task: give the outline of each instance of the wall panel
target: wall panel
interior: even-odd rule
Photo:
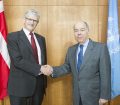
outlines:
[[[104,42],[106,42],[107,38],[107,21],[108,17],[107,19],[108,13],[107,14],[108,8],[108,6],[100,6],[99,9],[99,28],[98,26],[99,30],[99,41]]]
[[[97,5],[97,0],[48,0],[48,5]]]
[[[14,5],[18,6],[22,5],[23,7],[23,5],[30,6],[30,5],[34,6],[37,5],[35,6],[39,5],[37,6],[42,5],[47,5],[47,0],[4,0],[4,4],[7,5]]]
[[[82,19],[83,20],[87,21],[90,27],[90,36],[93,40],[102,42],[106,42],[107,26],[107,20],[108,4],[108,0],[4,0],[5,8],[5,13],[9,32],[15,31],[21,29],[23,24],[23,15],[26,10],[32,8],[37,9],[40,13],[41,16],[40,21],[36,29],[36,31],[46,37],[47,47],[48,64],[52,65],[53,66],[57,66],[63,64],[68,47],[76,43],[74,39],[73,26],[76,22]],[[55,79],[48,77],[48,83],[47,92],[42,105],[72,105],[72,79],[71,75],[67,75],[69,76],[65,76],[58,78]],[[6,97],[4,101],[0,101],[0,105],[10,105],[9,101],[9,97]],[[120,97],[118,97],[112,101],[110,105],[119,105],[119,101]],[[118,0],[118,4],[120,5],[120,0]]]
[[[99,5],[103,6],[108,5],[108,0],[98,0],[98,5],[101,6]]]
[[[120,0],[118,0],[118,6],[120,6]]]

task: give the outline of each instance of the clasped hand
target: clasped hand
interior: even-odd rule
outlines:
[[[41,66],[41,72],[45,75],[50,76],[53,72],[53,68],[49,65],[45,65]]]

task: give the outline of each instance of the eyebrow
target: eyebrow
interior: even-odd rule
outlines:
[[[74,30],[84,29],[86,28],[80,28],[76,29],[76,28]]]

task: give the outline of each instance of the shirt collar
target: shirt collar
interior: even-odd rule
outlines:
[[[87,47],[88,43],[89,43],[89,39],[88,38],[85,42],[84,44],[83,42],[83,46],[86,47]],[[79,45],[80,47],[80,44]]]
[[[30,31],[29,31],[25,28],[23,26],[23,30],[28,37],[30,33]],[[33,34],[35,33],[33,32],[32,32]]]

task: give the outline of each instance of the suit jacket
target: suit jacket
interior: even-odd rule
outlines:
[[[56,77],[67,74],[68,73],[72,73],[73,81],[73,101],[74,105],[79,105],[79,100],[81,97],[82,104],[85,105],[99,105],[99,98],[106,99],[110,99],[110,93],[111,79],[110,75],[111,77],[110,69],[111,71],[109,52],[108,54],[108,50],[105,44],[103,44],[90,40],[88,44],[87,48],[85,52],[82,64],[80,68],[80,70],[78,73],[77,66],[76,54],[77,52],[78,44],[74,45],[68,49],[67,55],[66,56],[65,63],[62,65],[57,67],[53,67],[53,77]]]
[[[10,70],[10,74],[8,84],[8,91],[10,95],[12,95],[22,97],[32,96],[34,94],[36,86],[36,80],[40,71],[41,65],[37,64],[33,54],[32,48],[30,43],[25,34],[23,30],[15,32],[9,34],[7,38],[8,44],[8,49],[11,60]],[[41,58],[42,64],[46,64],[46,49],[45,38],[40,35],[39,35],[35,33],[35,35],[41,48]],[[40,84],[41,84],[42,87],[43,85],[45,89],[46,85],[46,77],[44,75],[40,75],[43,76]]]

